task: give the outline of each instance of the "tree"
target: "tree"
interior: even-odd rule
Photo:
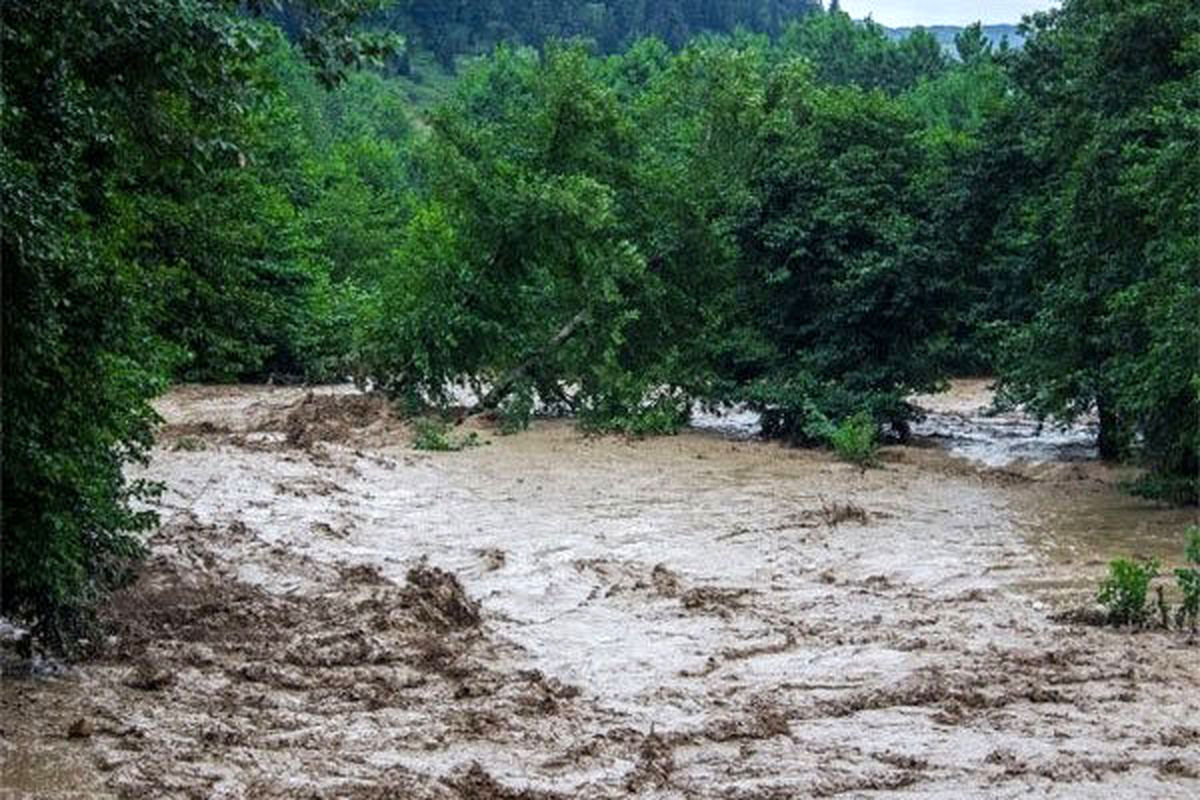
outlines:
[[[373,330],[370,366],[379,382],[397,394],[444,401],[450,384],[465,377],[493,385],[536,353],[542,355],[530,374],[544,376],[541,384],[552,395],[563,382],[578,382],[583,392],[591,391],[596,366],[610,362],[628,318],[627,296],[644,272],[645,258],[628,238],[621,212],[628,202],[637,142],[611,91],[600,82],[598,64],[581,49],[550,46],[543,60],[532,51],[501,49],[491,63],[467,75],[456,99],[431,118],[434,135],[423,161],[435,194],[410,224]],[[564,329],[568,332],[547,352],[546,347]]]
[[[915,138],[916,122],[896,103],[875,92],[812,85],[801,73],[775,79],[784,82],[766,93],[773,99],[769,120],[759,135],[759,155],[752,172],[759,213],[740,228],[749,333],[730,340],[756,342],[757,357],[740,356],[737,380],[744,386],[737,394],[766,411],[769,431],[805,442],[821,438],[828,423],[865,411],[904,434],[913,411],[903,400],[908,392],[932,389],[945,373],[945,324],[938,310],[947,308],[950,295],[943,262],[928,246],[926,198],[921,189],[922,155]]]
[[[1183,187],[1196,185],[1197,44],[1200,10],[1183,0],[1154,0],[1117,4],[1100,0],[1068,0],[1060,10],[1030,19],[1031,40],[1012,68],[1025,97],[1039,110],[1026,146],[1052,165],[1054,171],[1042,200],[1044,217],[1054,221],[1032,275],[1039,306],[1033,318],[1016,328],[1010,341],[1004,373],[1006,396],[1048,417],[1070,420],[1094,410],[1099,420],[1099,447],[1104,458],[1139,456],[1154,469],[1157,489],[1176,498],[1197,499],[1199,399],[1195,387],[1200,349],[1196,294],[1199,285],[1195,196]]]
[[[788,25],[781,38],[782,48],[786,54],[802,56],[812,64],[820,81],[842,85],[854,85],[864,89],[880,89],[896,94],[911,88],[921,81],[938,75],[947,64],[937,39],[920,27],[899,42],[893,42],[882,27],[870,19],[859,21],[853,20],[848,14],[831,10],[828,14],[807,16]]]
[[[954,37],[955,49],[960,62],[965,65],[971,66],[990,59],[992,52],[992,44],[985,35],[980,21],[967,26]]]
[[[457,99],[433,118],[434,137],[424,158],[433,194],[410,228],[370,338],[374,379],[399,394],[441,401],[450,383],[465,380],[529,398],[534,388],[544,401],[569,401],[589,425],[634,430],[676,428],[687,415],[691,398],[707,392],[710,336],[731,284],[732,241],[716,219],[738,163],[723,146],[737,141],[740,94],[710,68],[741,58],[731,48],[693,48],[666,66],[653,43],[634,48],[620,63],[592,58],[580,47],[551,44],[543,55],[505,49],[466,78]],[[759,53],[754,64],[754,76],[765,62]]]
[[[140,503],[153,495],[154,486],[126,479],[123,468],[146,457],[156,419],[148,400],[161,390],[182,349],[163,336],[193,321],[180,304],[187,285],[216,287],[230,273],[271,282],[268,294],[287,299],[288,268],[274,248],[289,248],[287,205],[250,165],[255,135],[271,117],[270,102],[256,76],[257,50],[265,29],[237,9],[260,10],[266,4],[200,0],[69,0],[59,3],[9,3],[0,19],[3,141],[0,145],[0,182],[5,200],[5,222],[0,238],[3,267],[3,510],[2,610],[7,614],[36,619],[45,639],[65,645],[82,628],[96,599],[123,575],[140,547],[134,535],[155,523]],[[353,23],[354,0],[319,0],[309,5],[324,22],[302,36],[328,82],[372,48],[344,35]]]

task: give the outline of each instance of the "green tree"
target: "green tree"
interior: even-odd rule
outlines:
[[[1100,421],[1100,453],[1107,458],[1138,456],[1155,469],[1157,488],[1175,497],[1197,499],[1200,403],[1196,387],[1200,364],[1197,238],[1195,186],[1197,157],[1197,43],[1200,38],[1200,9],[1182,0],[1149,0],[1119,4],[1097,0],[1068,0],[1059,11],[1033,17],[1028,26],[1032,38],[1011,67],[1021,89],[1037,110],[1025,145],[1054,170],[1041,201],[1041,216],[1052,221],[1032,271],[1038,311],[1011,336],[1004,376],[1007,396],[1044,415],[1069,420],[1094,410]]]
[[[64,644],[87,620],[89,607],[122,575],[139,548],[134,534],[154,524],[154,516],[139,509],[155,487],[125,478],[124,466],[145,458],[156,418],[149,404],[183,349],[163,337],[178,331],[185,347],[204,338],[186,326],[240,325],[190,317],[186,286],[215,290],[228,270],[268,283],[286,300],[290,280],[290,210],[278,191],[265,183],[250,148],[274,116],[255,67],[265,28],[243,13],[265,5],[206,0],[70,0],[60,3],[6,3],[0,18],[0,119],[5,133],[0,148],[0,180],[5,204],[0,256],[3,263],[3,502],[2,605],[4,613],[36,619],[45,638]],[[320,0],[309,5],[322,23],[303,34],[324,79],[332,82],[345,67],[377,51],[346,34],[359,4],[350,0]],[[230,353],[221,343],[209,352]]]
[[[855,21],[848,14],[831,10],[828,14],[809,16],[790,23],[781,37],[782,50],[788,55],[799,55],[813,64],[818,81],[842,85],[854,85],[864,89],[880,89],[895,94],[913,87],[922,80],[936,76],[946,67],[946,60],[940,46],[931,34],[919,28],[899,42],[892,42],[883,27],[871,20]]]
[[[826,420],[841,420],[862,409],[904,433],[912,410],[903,400],[908,392],[932,388],[944,374],[946,349],[944,312],[952,295],[943,260],[929,248],[927,199],[921,187],[922,152],[914,135],[918,124],[900,105],[878,93],[813,85],[799,73],[789,77],[777,72],[774,81],[786,81],[766,94],[774,100],[769,120],[759,135],[759,156],[752,172],[759,213],[740,227],[748,323],[757,334],[748,340],[768,343],[759,359],[743,360],[739,381],[747,387],[740,394],[764,409],[773,432],[801,440],[820,439]]]
[[[551,390],[561,381],[579,382],[587,392],[598,366],[609,362],[627,321],[626,298],[646,266],[622,224],[622,205],[628,201],[636,144],[631,126],[618,107],[614,95],[599,79],[599,65],[580,49],[550,47],[543,61],[533,51],[500,49],[493,62],[466,75],[456,100],[432,117],[433,135],[423,160],[435,198],[414,217],[387,288],[372,343],[370,366],[380,383],[398,393],[444,400],[449,384],[464,377],[499,386],[514,369],[523,377],[546,376],[542,384]]]
[[[655,44],[633,48],[626,63],[593,59],[579,46],[549,45],[543,57],[530,50],[503,50],[466,78],[456,101],[433,116],[433,138],[423,159],[434,197],[414,220],[378,314],[379,325],[369,344],[375,378],[399,393],[442,399],[449,383],[463,379],[502,389],[515,389],[514,379],[535,388],[545,401],[569,400],[592,425],[638,429],[649,419],[656,430],[676,426],[686,415],[691,398],[707,391],[709,333],[730,295],[732,240],[716,223],[721,197],[731,189],[718,176],[734,174],[737,162],[721,146],[736,141],[737,92],[720,95],[730,101],[718,110],[709,101],[698,119],[690,100],[728,89],[727,83],[692,81],[709,66],[697,48],[666,66]]]
[[[955,50],[961,63],[970,66],[991,60],[992,52],[992,45],[989,39],[985,36],[981,23],[977,22],[967,26],[954,37]]]

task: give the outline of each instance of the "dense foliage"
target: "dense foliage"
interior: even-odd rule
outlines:
[[[1024,250],[1030,287],[1036,299],[1032,314],[1016,330],[1003,365],[1009,396],[1046,415],[1068,420],[1093,409],[1099,416],[1101,454],[1112,458],[1136,455],[1156,469],[1156,478],[1145,489],[1194,501],[1200,494],[1200,223],[1200,7],[1186,0],[1121,3],[1104,0],[1076,0],[1030,21],[1032,38],[1012,72],[1024,100],[1033,109],[1023,129],[1023,148],[1046,167],[1046,173],[1030,187],[1030,204],[1040,219]]]
[[[570,410],[590,429],[647,433],[675,431],[697,404],[743,403],[763,413],[765,432],[798,442],[874,443],[885,429],[903,437],[916,410],[905,399],[961,371],[999,372],[1006,399],[1053,421],[1097,414],[1102,453],[1148,466],[1140,491],[1195,502],[1200,458],[1200,10],[1185,0],[1072,0],[1026,21],[1024,51],[992,47],[977,25],[960,33],[951,55],[922,30],[902,39],[809,2],[426,3],[341,0],[283,3],[207,0],[4,3],[0,162],[3,223],[3,612],[41,618],[48,636],[69,632],[133,557],[154,487],[126,477],[125,467],[146,457],[156,419],[149,401],[172,380],[360,380],[419,407],[450,403],[454,384],[469,385],[514,428],[540,403]],[[450,67],[458,54],[492,52],[467,62],[450,97],[434,110],[413,108],[402,62],[428,47]]]
[[[387,26],[410,33],[414,43],[432,50],[444,65],[453,69],[456,54],[486,52],[499,43],[539,45],[552,38],[583,38],[593,41],[603,52],[618,52],[639,39],[654,36],[677,48],[704,32],[732,32],[738,28],[777,35],[789,21],[821,9],[818,0],[668,0],[650,3],[645,0],[553,0],[484,0],[448,3],[431,0],[402,0],[392,4],[380,18]]]
[[[297,121],[270,73],[268,54],[284,47],[281,37],[242,12],[258,5],[196,0],[70,0],[60,3],[3,4],[0,186],[3,199],[3,561],[0,575],[4,612],[37,616],[48,639],[79,629],[91,600],[120,577],[138,542],[129,535],[154,524],[140,504],[156,487],[125,477],[123,467],[146,457],[156,417],[148,402],[173,374],[206,379],[261,374],[273,361],[294,357],[307,302],[317,285],[311,262],[324,248],[299,221],[292,185]],[[335,81],[345,66],[371,54],[373,46],[338,37],[349,31],[351,0],[322,0],[311,5],[342,14],[324,30],[344,45],[316,60],[309,79]]]

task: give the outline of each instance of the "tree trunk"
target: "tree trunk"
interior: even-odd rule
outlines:
[[[1097,443],[1100,457],[1107,461],[1114,461],[1119,459],[1123,453],[1124,448],[1123,435],[1119,418],[1105,398],[1097,398],[1097,410],[1099,421],[1099,430]]]
[[[569,339],[588,318],[587,309],[579,312],[556,333],[553,337],[517,366],[511,370],[483,397],[472,411],[472,415],[482,413],[496,408],[530,369]]]

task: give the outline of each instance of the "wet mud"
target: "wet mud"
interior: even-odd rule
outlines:
[[[412,451],[406,426],[380,399],[344,390],[184,386],[161,401],[165,426],[146,476],[168,482],[147,567],[104,611],[109,633],[98,659],[50,677],[4,677],[0,705],[1,798],[598,798],[1011,797],[1193,797],[1200,793],[1200,644],[1181,633],[1116,631],[1056,620],[1089,603],[1106,558],[1134,547],[1172,562],[1194,513],[1132,500],[1116,488],[1120,476],[1081,451],[1036,458],[976,458],[936,440],[884,450],[883,468],[862,472],[827,455],[703,431],[650,440],[582,436],[568,421],[537,421],[529,432],[505,438],[479,420],[465,422],[487,444],[453,454]],[[969,422],[987,401],[987,386],[964,382],[946,397],[922,399],[938,413]],[[1009,452],[1046,452],[1018,440]]]

